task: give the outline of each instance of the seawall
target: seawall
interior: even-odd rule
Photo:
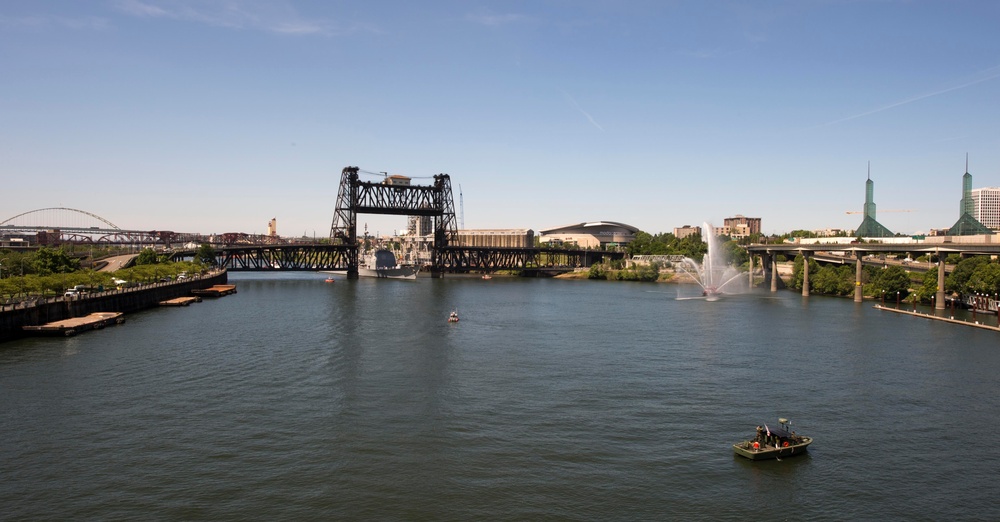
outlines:
[[[39,299],[32,305],[3,306],[0,312],[0,342],[16,339],[26,336],[21,326],[42,324],[86,315],[97,312],[121,312],[127,314],[158,306],[159,302],[179,297],[190,296],[192,290],[203,289],[228,282],[228,274],[224,269],[201,276],[195,276],[187,280],[155,283],[132,288],[94,293],[72,298],[62,297]]]

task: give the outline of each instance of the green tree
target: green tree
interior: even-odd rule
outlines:
[[[149,248],[144,248],[138,255],[135,260],[135,265],[153,265],[158,263],[159,259],[156,253],[153,249]]]
[[[867,288],[869,295],[874,296],[881,296],[883,292],[887,296],[895,296],[897,292],[904,298],[908,295],[911,282],[909,274],[902,268],[898,266],[889,266],[883,269],[875,270],[876,274],[870,278]]]
[[[736,241],[731,240],[722,244],[721,248],[727,261],[734,266],[740,267],[748,263],[749,259],[749,253]]]
[[[590,268],[588,272],[588,279],[607,279],[607,266],[602,263],[594,263]]]
[[[58,273],[68,273],[79,269],[79,261],[68,256],[65,251],[47,248],[41,248],[35,253],[34,260],[34,273],[41,275],[48,275]]]
[[[811,291],[819,294],[843,296],[849,295],[853,293],[854,283],[854,272],[851,266],[844,265],[837,267],[830,265],[820,267],[814,277],[810,276],[810,283]]]
[[[36,255],[32,252],[26,252],[11,251],[0,254],[0,265],[3,265],[0,269],[0,277],[10,277],[30,274],[35,272],[34,261]]]
[[[642,231],[638,231],[635,235],[635,237],[633,241],[629,243],[626,249],[629,256],[648,254],[651,249],[653,240],[653,236],[646,232]]]
[[[787,237],[794,238],[815,238],[818,236],[815,232],[804,230],[794,230],[787,234]]]
[[[677,241],[675,245],[668,254],[677,255],[681,255],[692,259],[700,263],[703,259],[708,249],[708,245],[702,240],[700,235],[690,235]]]
[[[966,287],[969,293],[974,293],[991,295],[1000,293],[1000,264],[994,263],[986,263],[978,266],[967,282]]]
[[[966,285],[978,267],[990,262],[989,258],[985,256],[975,256],[960,261],[946,279],[945,286],[946,291],[962,293],[970,293]]]
[[[939,266],[937,270],[929,270],[924,273],[921,284],[915,291],[916,296],[920,301],[925,303],[930,301],[934,296],[935,298],[938,288],[938,274],[941,269]]]
[[[793,271],[790,284],[791,288],[798,290],[802,290],[804,282],[804,259],[802,255],[797,255],[794,260],[793,265]],[[810,258],[809,262],[810,284],[810,291],[812,291],[815,286],[813,276],[819,272],[820,266],[814,259]]]
[[[215,266],[217,263],[214,248],[209,243],[205,243],[200,245],[195,254],[195,260],[200,263],[210,266]]]

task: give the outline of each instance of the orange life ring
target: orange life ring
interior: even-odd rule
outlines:
[[[782,445],[783,447],[787,447],[789,446],[789,442],[788,441],[784,441]]]
[[[760,446],[759,442],[755,441],[753,443],[753,448],[756,450],[760,448]]]

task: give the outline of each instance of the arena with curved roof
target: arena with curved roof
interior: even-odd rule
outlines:
[[[562,244],[575,245],[580,248],[606,249],[626,245],[635,239],[635,234],[640,230],[635,227],[623,223],[607,221],[596,221],[562,226],[539,231],[539,241],[553,246]]]

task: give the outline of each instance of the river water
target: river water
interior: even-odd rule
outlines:
[[[231,274],[239,294],[182,307],[131,314],[124,325],[70,338],[36,338],[0,344],[0,519],[336,520],[743,520],[762,517],[779,520],[999,520],[1000,418],[1000,334],[876,310],[869,303],[780,292],[731,296],[715,302],[675,299],[691,288],[664,284],[505,278],[338,281],[330,285],[318,274]],[[733,456],[730,445],[780,417],[792,419],[792,428],[815,439],[808,455],[755,463]],[[445,321],[453,308],[461,314],[459,324]]]

